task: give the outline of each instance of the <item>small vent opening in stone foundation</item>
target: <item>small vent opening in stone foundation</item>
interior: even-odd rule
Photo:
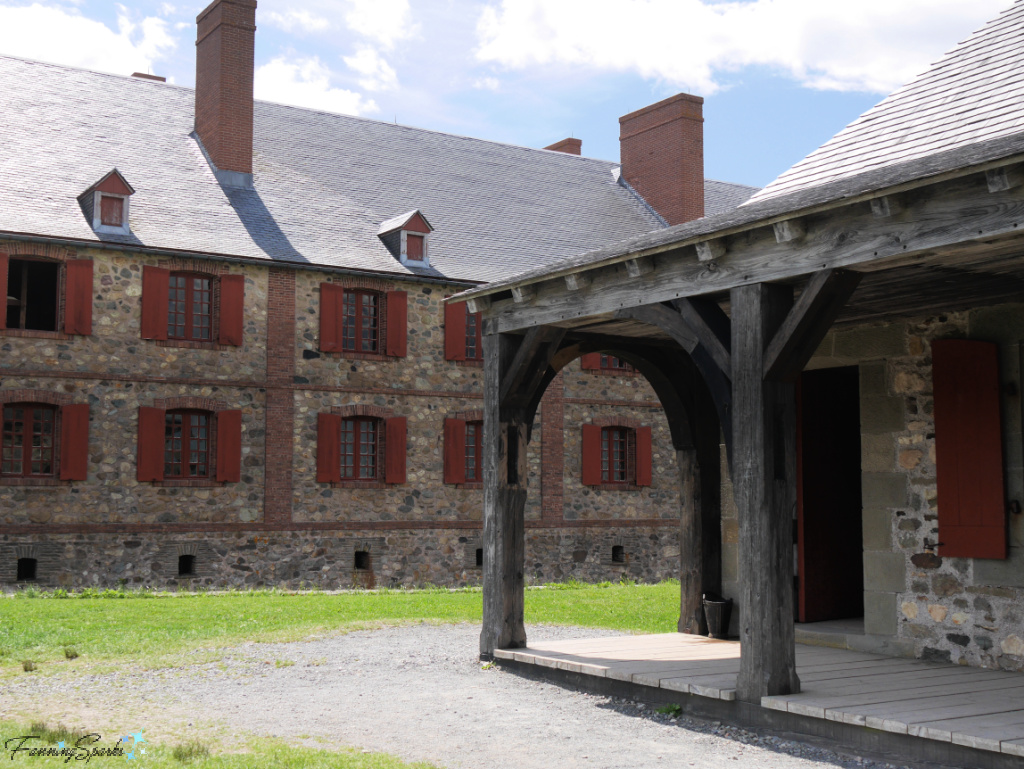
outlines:
[[[369,551],[356,551],[354,555],[354,569],[360,571],[371,571],[371,559]]]
[[[618,545],[612,546],[612,563],[625,563],[626,561],[624,546]]]
[[[16,577],[17,581],[34,581],[37,577],[37,559],[33,558],[19,558],[17,561],[17,573]]]
[[[483,567],[483,548],[477,548],[475,554],[475,563],[476,567]]]
[[[178,555],[178,576],[183,577],[195,576],[195,556],[188,554]]]

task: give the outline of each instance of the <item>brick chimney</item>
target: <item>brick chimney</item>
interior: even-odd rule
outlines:
[[[621,177],[642,196],[647,203],[672,226],[704,216],[703,128],[702,98],[686,94],[679,94],[624,116],[620,118]]]
[[[197,18],[195,114],[195,129],[211,161],[219,172],[218,179],[230,186],[251,186],[253,134],[253,91],[256,0],[214,0]]]
[[[582,143],[580,139],[572,138],[566,138],[544,148],[544,149],[576,155],[581,155],[581,147]]]

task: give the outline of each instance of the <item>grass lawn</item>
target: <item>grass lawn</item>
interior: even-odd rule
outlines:
[[[0,597],[0,672],[21,672],[23,660],[33,660],[42,672],[57,661],[59,666],[133,662],[150,665],[179,664],[181,653],[211,652],[247,641],[280,643],[384,624],[481,621],[482,593],[478,590],[383,590],[334,594],[320,593],[290,594],[272,591],[211,594],[147,594],[107,591],[108,597]],[[560,585],[526,591],[526,622],[601,627],[636,632],[673,632],[678,618],[679,583],[667,582],[654,585],[609,584],[601,585]],[[65,650],[70,649],[80,657],[68,663]]]

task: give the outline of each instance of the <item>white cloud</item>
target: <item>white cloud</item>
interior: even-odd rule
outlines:
[[[397,73],[374,49],[364,47],[353,56],[344,58],[345,63],[353,70],[362,76],[358,81],[361,87],[369,91],[377,91],[394,89],[398,87]]]
[[[98,21],[83,17],[76,12],[35,3],[29,6],[15,7],[0,5],[0,52],[11,55],[127,75],[135,71],[147,72],[153,69],[153,63],[167,56],[176,46],[177,42],[171,35],[164,20],[149,16],[139,21],[132,21],[127,10],[119,5],[117,33]]]
[[[499,80],[493,77],[479,77],[473,83],[473,87],[480,90],[498,91],[500,88],[500,84]]]
[[[265,15],[266,20],[272,25],[277,27],[290,34],[298,32],[318,32],[326,30],[332,26],[330,20],[324,16],[312,13],[308,11],[290,9],[284,13],[270,12]]]
[[[345,18],[349,28],[375,42],[386,50],[391,50],[398,41],[414,36],[417,30],[412,21],[409,0],[349,0],[350,9]]]
[[[256,69],[254,88],[256,98],[296,106],[337,113],[357,115],[375,112],[379,109],[375,102],[356,92],[331,86],[332,73],[329,68],[316,57],[288,59],[282,55]]]
[[[478,22],[478,59],[518,70],[555,64],[579,65],[612,71],[631,72],[709,95],[722,86],[722,74],[756,64],[781,70],[806,87],[834,90],[858,90],[887,93],[921,72],[927,65],[1006,6],[1007,0],[868,0],[853,3],[816,0],[750,0],[746,2],[711,2],[707,0],[604,0],[599,4],[583,0],[501,0],[500,5],[485,8]]]

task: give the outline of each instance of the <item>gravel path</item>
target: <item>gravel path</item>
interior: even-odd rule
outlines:
[[[513,769],[659,767],[794,769],[813,767],[888,767],[885,763],[712,722],[659,715],[641,704],[563,689],[555,685],[524,679],[495,667],[483,670],[476,658],[479,625],[420,625],[357,632],[315,641],[283,644],[247,644],[229,651],[223,662],[182,667],[157,673],[127,670],[107,675],[71,676],[19,676],[0,685],[0,710],[16,712],[29,706],[50,710],[54,714],[92,712],[140,718],[219,725],[230,733],[249,732],[291,739],[317,738],[321,745],[353,745],[455,769]],[[535,626],[528,629],[530,639],[545,640],[620,634],[600,630]]]

